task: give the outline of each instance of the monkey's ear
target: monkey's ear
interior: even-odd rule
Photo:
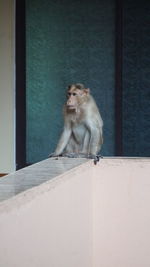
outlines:
[[[68,85],[67,90],[71,90],[70,89],[72,85],[70,85],[72,84]]]
[[[83,90],[86,95],[90,94],[90,90],[91,89],[87,88]]]

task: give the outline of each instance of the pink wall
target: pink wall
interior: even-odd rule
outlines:
[[[93,193],[93,229],[94,233],[93,236],[94,244],[93,248],[94,256],[94,267],[150,267],[150,159],[133,159],[119,159],[105,160],[101,168],[100,164],[94,174]]]
[[[100,163],[95,166],[91,160],[40,186],[36,187],[0,204],[0,266],[5,267],[103,267],[150,267],[150,261],[150,163],[149,159],[110,159],[102,159]]]

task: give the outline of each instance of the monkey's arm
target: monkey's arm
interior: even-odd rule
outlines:
[[[81,153],[86,155],[89,154],[89,148],[90,134],[88,130],[86,130],[83,143],[82,152]]]
[[[57,146],[53,156],[57,156],[61,155],[67,144],[71,135],[71,128],[67,125],[65,126],[60,138]]]
[[[92,120],[88,122],[88,128],[90,132],[89,150],[89,154],[92,155],[97,155],[97,154],[99,151],[101,147],[102,143],[102,127],[96,123],[95,123],[94,119],[92,122]]]

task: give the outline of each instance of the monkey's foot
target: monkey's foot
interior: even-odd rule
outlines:
[[[97,155],[89,154],[87,157],[87,158],[92,159],[94,159],[94,163],[96,166],[97,163],[97,161],[98,163],[101,157],[102,159],[102,156],[101,155]]]

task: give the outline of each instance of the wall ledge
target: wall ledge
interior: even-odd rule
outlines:
[[[83,169],[87,168],[86,163],[89,161],[86,159],[78,159],[60,158],[57,160],[54,158],[50,158],[37,163],[19,170],[3,177],[0,181],[0,212],[6,212],[11,209],[16,208],[37,197],[45,192],[49,191],[55,188],[59,184],[63,182],[67,179],[71,178],[71,172],[77,172],[81,165],[85,164]]]
[[[72,177],[72,174],[76,175],[80,172],[82,178],[82,173],[84,173],[87,168],[93,168],[94,172],[98,167],[103,171],[108,170],[109,167],[116,167],[122,166],[134,169],[137,165],[142,168],[146,166],[150,167],[150,158],[142,158],[138,157],[134,158],[124,157],[103,157],[100,161],[95,167],[93,160],[82,159],[60,158],[57,160],[54,158],[50,158],[37,163],[30,166],[17,171],[6,176],[0,179],[0,212],[7,212],[13,209],[17,209],[21,206],[37,197],[38,197],[42,194],[55,189],[55,187],[64,182]]]

